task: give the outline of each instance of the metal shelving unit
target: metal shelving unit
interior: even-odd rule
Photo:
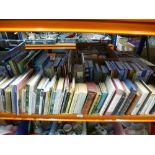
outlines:
[[[151,36],[155,35],[155,20],[0,20],[0,31],[3,32],[24,32],[28,31],[33,32],[46,32],[50,31],[57,32],[93,32],[102,33],[117,34],[140,35],[140,36],[144,35]],[[14,114],[2,113],[0,115],[0,119],[3,120],[29,120],[52,121],[77,121],[100,122],[117,122],[121,121],[140,122],[155,122],[155,115],[139,115],[133,116],[129,115],[119,116],[110,116],[88,115],[72,115],[68,114],[50,115],[35,115],[35,114],[30,116],[26,114],[22,114],[18,116]],[[56,49],[65,48],[74,49],[76,48],[76,44],[67,44],[61,43],[63,44],[38,45],[26,45],[27,50],[28,49]]]

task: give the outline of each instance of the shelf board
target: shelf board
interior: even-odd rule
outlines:
[[[4,19],[5,20],[0,20],[0,31],[3,32],[83,32],[81,33],[87,32],[87,33],[91,32],[102,33],[119,34],[148,35],[155,35],[155,21],[154,19],[148,20],[141,19],[137,20],[129,20],[121,19],[123,20],[113,19],[109,19],[111,20],[105,19],[95,20],[94,18],[93,20],[87,19],[72,20],[66,19],[55,19],[37,20],[28,19],[26,20],[19,19],[14,20]]]
[[[25,45],[26,49],[76,49],[76,43],[58,43],[54,44],[27,44]]]
[[[0,116],[0,120],[26,120],[43,121],[64,121],[81,122],[155,122],[155,115],[139,115],[133,116],[129,115],[119,116],[108,116],[90,115],[82,115],[64,114],[46,115],[40,115],[34,114],[32,115],[22,114],[18,116],[15,114],[1,113]]]

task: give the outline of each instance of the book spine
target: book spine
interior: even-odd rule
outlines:
[[[98,97],[95,104],[94,103],[94,108],[92,110],[91,114],[95,113],[97,109],[97,107],[101,99],[101,95],[98,95]]]
[[[2,105],[2,112],[6,112],[6,106],[5,93],[3,89],[2,89],[1,93]]]
[[[110,102],[114,95],[114,92],[110,93],[109,93],[100,111],[99,114],[102,115],[104,114]]]
[[[68,92],[66,98],[63,109],[62,108],[62,113],[66,113],[67,105],[69,101],[70,96],[70,92]]]
[[[149,114],[151,111],[152,109],[154,114],[154,110],[153,110],[155,103],[155,97],[154,95],[153,99],[149,105],[145,112],[145,114]]]
[[[72,98],[71,105],[69,110],[69,114],[73,114],[74,109],[78,98],[78,93],[74,93],[73,100]]]
[[[144,106],[139,112],[139,114],[145,114],[146,109],[148,108],[151,103],[151,102],[154,98],[154,96],[152,94],[147,101]]]
[[[122,105],[124,101],[126,96],[125,93],[124,93],[121,98],[118,104],[114,110],[113,113],[113,115],[119,115],[119,110]]]
[[[96,109],[95,113],[99,113],[99,112],[101,109],[107,97],[108,93],[103,93],[100,101]]]
[[[65,104],[65,103],[67,96],[67,90],[65,90],[63,99],[62,104],[61,111],[60,111],[62,114]]]
[[[124,105],[119,114],[120,115],[124,115],[127,110],[132,102],[136,94],[136,92],[135,91],[131,91],[130,95],[129,96],[124,104]]]
[[[86,100],[82,109],[82,114],[88,114],[92,104],[95,98],[96,94],[94,93],[89,93],[87,96]]]
[[[116,93],[114,97],[106,111],[106,114],[109,115],[110,114],[111,115],[114,111],[118,104],[122,96],[123,95],[119,94]]]
[[[29,85],[26,85],[26,110],[25,108],[26,113],[28,113],[29,105],[29,93],[30,89],[29,91],[30,87]]]
[[[40,115],[43,114],[43,110],[45,98],[44,100],[45,97],[45,95],[42,89],[40,92],[40,100],[39,113]]]
[[[9,76],[12,77],[13,76],[13,72],[10,66],[11,65],[6,62],[3,62],[3,64]]]
[[[139,100],[136,104],[134,108],[131,113],[131,115],[136,115],[140,109],[146,98],[148,94],[143,94]]]
[[[11,111],[11,91],[7,91],[5,92],[6,106],[6,112],[7,112],[11,113],[12,109]]]
[[[36,94],[36,102],[35,113],[38,114],[39,114],[39,109],[40,97],[40,89],[37,89]]]
[[[50,114],[53,114],[53,110],[56,96],[56,91],[52,91],[51,94],[51,103],[50,110]]]
[[[22,107],[21,105],[22,109],[21,112],[24,113],[26,112],[26,89],[22,89],[22,101],[21,99]]]
[[[3,112],[3,108],[2,99],[2,90],[0,88],[0,112]]]
[[[78,96],[78,99],[75,105],[75,107],[73,113],[75,114],[79,114],[80,112],[79,111],[81,110],[79,110],[81,102],[82,102],[82,95],[84,94],[80,93]]]

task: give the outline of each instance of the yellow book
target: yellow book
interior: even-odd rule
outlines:
[[[10,107],[12,107],[11,96],[11,87],[10,86],[6,88],[5,91],[6,107],[6,112],[12,113],[10,112],[12,112],[12,108]]]

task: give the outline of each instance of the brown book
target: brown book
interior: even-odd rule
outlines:
[[[128,115],[130,115],[134,108],[135,108],[136,104],[140,98],[142,94],[141,94],[138,92],[137,92],[131,104],[125,114]]]
[[[97,92],[96,88],[97,90],[96,85],[94,82],[88,82],[87,84],[88,94],[86,100],[82,109],[82,114],[88,114],[91,107],[93,103],[97,93],[95,92]]]

